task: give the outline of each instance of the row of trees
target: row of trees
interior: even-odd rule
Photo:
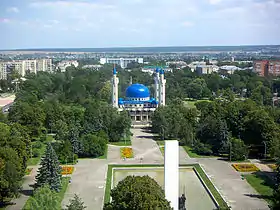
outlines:
[[[247,148],[251,148],[251,155],[256,156],[265,152],[265,146],[272,157],[280,157],[280,145],[279,126],[278,121],[273,118],[272,112],[261,106],[257,105],[254,101],[248,99],[244,101],[238,100],[232,101],[224,100],[206,101],[195,103],[197,109],[187,109],[180,100],[176,100],[168,106],[157,109],[152,118],[152,131],[159,133],[161,137],[166,139],[170,138],[179,139],[181,144],[192,146],[197,153],[205,155],[231,153],[232,160],[239,160],[244,159],[248,156],[248,152]]]
[[[22,183],[22,176],[24,176],[30,149],[30,138],[26,130],[26,128],[17,123],[13,123],[8,125],[4,123],[0,122],[0,203],[2,203],[9,198],[17,195],[19,190]]]
[[[53,148],[51,153],[56,153],[59,163],[67,163],[74,162],[79,157],[97,157],[103,155],[108,141],[118,141],[125,137],[125,135],[129,135],[130,122],[130,118],[126,112],[120,114],[109,104],[111,95],[110,79],[111,75],[111,70],[107,69],[103,71],[91,71],[73,68],[69,68],[65,73],[55,73],[51,74],[44,72],[40,72],[37,74],[30,74],[26,76],[27,80],[19,84],[19,90],[16,95],[16,99],[7,116],[0,113],[0,199],[2,202],[16,195],[20,188],[23,175],[24,177],[27,162],[30,157],[37,157],[41,155],[39,151],[45,147],[46,139],[46,134],[51,134],[55,139],[49,144]],[[51,187],[56,182],[50,182],[50,190],[55,190],[60,189]],[[48,153],[52,150],[47,148]]]

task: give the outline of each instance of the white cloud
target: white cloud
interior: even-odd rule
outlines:
[[[190,27],[194,25],[194,23],[189,21],[185,21],[180,24],[185,27]]]
[[[222,2],[222,0],[209,0],[209,3],[213,5],[214,5],[218,4]]]
[[[6,18],[0,18],[0,23],[10,23],[12,21],[10,19]]]
[[[8,12],[15,13],[19,13],[19,9],[16,7],[10,7],[5,10]]]

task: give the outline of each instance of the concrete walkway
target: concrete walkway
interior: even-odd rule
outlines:
[[[28,166],[28,168],[33,168],[33,169],[30,175],[26,176],[24,176],[23,181],[22,190],[20,194],[20,197],[12,200],[12,202],[16,203],[15,205],[11,205],[7,206],[6,210],[18,210],[23,209],[24,206],[30,195],[32,195],[33,189],[31,186],[35,183],[35,176],[37,175],[37,171],[39,167],[38,165],[36,166]]]
[[[141,158],[143,159],[143,163],[147,163],[154,164],[163,163],[164,159],[157,144],[153,139],[153,134],[151,133],[147,133],[144,129],[134,128],[130,130],[133,134],[131,141],[132,141],[132,146],[134,154],[136,160],[138,160]]]
[[[232,208],[234,210],[269,210],[267,202],[262,199],[258,198],[258,193],[248,184],[246,180],[242,180],[239,172],[235,171],[230,164],[230,163],[212,158],[211,159],[203,158],[197,159],[197,160],[205,170],[208,175],[213,183],[218,189]]]
[[[101,210],[103,206],[103,201],[105,192],[107,168],[107,160],[97,159],[79,159],[79,162],[75,166],[75,170],[72,176],[72,182],[73,183],[69,184],[62,203],[63,209],[69,202],[69,200],[73,198],[75,193],[82,199],[84,203],[87,207],[87,209]]]

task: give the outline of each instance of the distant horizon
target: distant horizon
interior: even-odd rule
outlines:
[[[201,48],[205,48],[200,50],[207,50],[211,51],[220,50],[222,49],[215,49],[218,48],[237,48],[236,51],[239,48],[248,48],[252,47],[252,48],[273,47],[280,47],[280,44],[274,45],[276,44],[267,44],[265,45],[197,45],[183,46],[185,45],[179,46],[131,46],[111,47],[60,47],[50,47],[44,48],[46,47],[38,48],[22,48],[4,49],[0,49],[0,51],[47,51],[49,50],[54,51],[56,50],[61,51],[65,51],[69,50],[71,51],[75,50],[80,51],[85,50],[89,52],[92,52],[88,50],[106,50],[123,49],[121,50],[130,49],[173,49],[177,48],[180,49],[185,48],[185,50],[194,50],[198,50]],[[226,52],[226,49],[221,50]],[[213,48],[211,49],[204,49],[206,48]]]

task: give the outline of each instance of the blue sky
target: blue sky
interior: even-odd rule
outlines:
[[[280,0],[0,0],[0,49],[38,48],[111,47],[140,46],[177,46],[232,45],[279,44],[280,44]]]

